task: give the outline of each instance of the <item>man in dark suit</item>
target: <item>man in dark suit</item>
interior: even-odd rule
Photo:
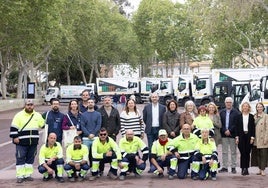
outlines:
[[[152,93],[151,98],[150,96],[151,102],[151,103],[145,106],[143,110],[143,120],[146,126],[145,128],[145,132],[147,135],[148,145],[150,153],[151,152],[151,148],[154,141],[158,139],[158,134],[159,130],[163,128],[163,116],[166,110],[166,108],[165,106],[160,104],[159,101],[159,97],[157,93]]]

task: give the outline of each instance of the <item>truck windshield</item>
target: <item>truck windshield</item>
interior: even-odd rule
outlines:
[[[168,88],[168,83],[166,82],[162,82],[161,80],[160,89],[161,90],[163,90]]]
[[[55,89],[48,89],[46,95],[50,95],[54,93],[55,93]]]
[[[137,82],[130,82],[129,80],[128,84],[128,88],[136,88],[137,86]]]
[[[197,80],[196,85],[196,90],[201,90],[206,88],[206,80]]]
[[[181,92],[186,89],[186,82],[180,82],[178,85],[178,91]]]

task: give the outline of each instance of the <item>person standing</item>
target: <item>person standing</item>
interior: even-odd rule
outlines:
[[[104,99],[103,106],[97,110],[100,112],[102,119],[101,127],[102,127],[106,128],[109,137],[110,137],[115,141],[116,141],[116,137],[118,134],[121,127],[120,120],[120,116],[118,111],[112,104],[111,98],[109,96],[105,96]]]
[[[254,117],[250,112],[251,110],[250,105],[248,102],[244,102],[241,106],[241,112],[243,112],[239,115],[238,122],[236,128],[236,143],[238,146],[241,155],[240,158],[241,175],[249,175],[248,168],[249,168],[250,158],[251,149],[255,138],[255,126]]]
[[[120,116],[121,126],[121,132],[122,136],[124,136],[127,130],[133,130],[134,134],[134,136],[137,136],[143,139],[144,137],[144,123],[143,123],[141,115],[138,109],[137,108],[135,101],[131,99],[129,99],[126,104],[125,110],[121,112]]]
[[[127,172],[134,172],[134,173],[136,177],[140,177],[141,173],[142,173],[146,166],[146,161],[148,158],[149,151],[147,146],[146,145],[139,137],[135,136],[133,130],[128,129],[130,130],[127,130],[125,136],[120,139],[119,143],[119,147],[121,151],[122,157],[122,163],[121,161],[122,166],[120,175],[119,179],[121,180],[125,180],[125,179]],[[139,155],[139,152],[143,153],[142,154],[142,159]]]
[[[112,97],[114,109],[115,107],[117,110],[117,105],[119,102],[119,95],[116,94],[118,93],[114,93],[113,97]]]
[[[258,102],[256,105],[256,113],[254,116],[256,126],[255,127],[255,138],[252,150],[251,157],[251,166],[256,166],[259,168],[259,172],[256,174],[259,175],[265,176],[265,168],[267,167],[268,163],[268,114],[264,113],[265,108],[262,102]]]
[[[67,147],[66,154],[66,163],[64,167],[64,171],[65,170],[67,175],[70,182],[74,182],[75,180],[75,174],[78,173],[78,181],[83,181],[90,167],[89,168],[88,161],[88,157],[89,153],[87,146],[82,144],[82,141],[80,136],[75,136],[74,139],[73,144],[72,144]]]
[[[51,110],[44,113],[42,115],[45,120],[46,124],[48,124],[48,130],[47,135],[48,135],[52,132],[56,133],[57,137],[57,142],[62,143],[62,133],[63,135],[62,128],[62,124],[64,116],[64,114],[60,112],[59,107],[60,107],[60,103],[59,99],[55,98],[51,100]]]
[[[187,124],[184,124],[182,127],[181,131],[182,133],[171,141],[171,143],[169,147],[169,151],[173,153],[173,155],[175,155],[178,160],[178,166],[177,175],[179,179],[183,179],[186,178],[188,169],[189,168],[191,163],[192,163],[193,156],[196,150],[195,151],[195,146],[199,139],[195,134],[191,133],[191,125]]]
[[[222,143],[221,138],[220,128],[222,127],[222,126],[220,118],[217,107],[215,104],[216,103],[210,102],[207,107],[208,109],[208,118],[209,116],[211,120],[212,120],[214,128],[214,137],[213,137],[215,141],[216,145],[217,146]]]
[[[121,103],[122,111],[124,109],[127,101],[127,100],[126,96],[123,92],[119,99],[120,105]]]
[[[58,182],[62,183],[64,182],[63,175],[63,167],[64,163],[63,156],[63,152],[61,144],[58,142],[56,142],[56,137],[57,137],[55,133],[50,133],[47,139],[47,143],[43,144],[40,149],[39,154],[39,163],[38,170],[42,175],[43,173],[43,181],[48,181],[53,178],[53,173],[55,173],[55,178],[56,178]]]
[[[148,145],[150,151],[154,141],[158,139],[158,134],[159,130],[163,128],[163,116],[166,111],[166,107],[163,105],[159,103],[159,97],[157,93],[152,93],[151,98],[150,96],[151,102],[151,103],[145,106],[143,110],[143,121],[146,125],[145,130],[146,135],[147,133]]]
[[[108,137],[108,134],[106,129],[105,128],[101,128],[99,132],[99,137],[94,140],[92,146],[92,169],[91,167],[92,176],[88,179],[93,182],[96,178],[99,172],[98,173],[100,163],[110,163],[110,169],[108,173],[108,176],[112,179],[117,179],[117,177],[118,163],[122,161],[122,156],[119,148],[116,142],[112,139]]]
[[[198,116],[198,112],[197,111],[196,106],[193,101],[190,100],[186,102],[184,106],[184,113],[183,111],[180,115],[180,127],[182,127],[182,125],[187,124],[191,125],[193,130],[193,123],[194,119]]]
[[[180,115],[177,110],[178,106],[177,102],[173,99],[169,101],[167,105],[167,110],[164,114],[163,119],[163,128],[167,131],[168,135],[168,137],[173,139],[174,138],[180,134],[180,124],[179,126],[180,120]]]
[[[91,98],[89,90],[84,90],[83,92],[82,90],[81,98],[82,100],[79,105],[79,109],[81,112],[82,113],[86,112],[88,108],[88,99],[89,99]],[[98,106],[96,105],[94,105],[94,110],[97,110],[98,108]],[[94,101],[95,102],[94,98],[92,98]]]
[[[79,110],[78,105],[78,101],[76,99],[72,99],[69,103],[68,109],[68,113],[64,116],[62,125],[62,129],[64,130],[75,129],[77,130],[77,134],[78,136],[82,134],[81,125],[81,115],[82,115],[80,111]]]
[[[225,100],[225,109],[221,110],[220,113],[220,117],[222,125],[221,131],[222,141],[222,167],[219,171],[220,173],[227,172],[228,172],[228,163],[229,149],[230,147],[231,155],[231,171],[234,175],[236,172],[236,160],[237,156],[236,151],[236,144],[235,139],[236,133],[237,119],[240,113],[239,111],[233,108],[233,99],[230,97],[226,97]]]
[[[91,157],[92,159],[91,152],[91,146],[95,136],[98,135],[99,129],[100,131],[102,121],[100,113],[94,110],[94,108],[95,104],[93,99],[88,99],[88,110],[82,114],[81,119],[82,138],[83,144],[87,146],[89,150],[89,160],[91,165]]]
[[[145,106],[143,110],[143,121],[145,124],[145,132],[147,136],[148,145],[149,151],[149,156],[150,158],[151,149],[153,142],[158,139],[158,133],[160,129],[163,129],[163,118],[164,114],[166,111],[166,107],[163,105],[159,103],[159,97],[157,93],[152,93],[150,97],[151,103]],[[150,162],[150,168],[148,172],[148,173],[152,173],[153,171],[152,169],[154,168],[152,164]]]
[[[214,128],[212,120],[207,115],[207,108],[205,106],[201,105],[198,109],[198,113],[199,115],[194,119],[193,124],[193,133],[197,135],[199,137],[201,137],[201,130],[204,129],[209,129],[210,133],[210,137],[213,137],[214,135]]]
[[[33,165],[35,156],[37,151],[37,147],[39,138],[39,133],[38,129],[44,127],[44,120],[40,113],[36,112],[34,109],[34,103],[32,99],[26,99],[24,109],[16,114],[13,119],[11,124],[10,131],[10,136],[12,141],[16,146],[16,171],[17,183],[21,183],[24,181],[33,181],[33,178],[31,176],[33,173]]]

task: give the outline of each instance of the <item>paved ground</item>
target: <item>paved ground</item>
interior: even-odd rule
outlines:
[[[205,181],[194,181],[189,178],[182,180],[177,179],[171,180],[167,180],[167,175],[163,178],[159,180],[156,176],[147,173],[148,167],[145,171],[141,179],[137,179],[132,175],[128,176],[125,181],[113,180],[109,179],[106,175],[110,165],[106,165],[104,176],[93,182],[88,181],[88,175],[85,181],[72,183],[66,181],[65,183],[61,184],[54,180],[47,182],[42,182],[42,175],[37,172],[37,157],[34,166],[35,170],[33,176],[35,180],[32,182],[24,182],[21,184],[16,184],[15,173],[15,158],[14,153],[15,149],[14,145],[10,143],[10,138],[8,138],[10,122],[14,115],[18,110],[13,110],[0,113],[0,146],[1,151],[0,160],[0,188],[19,187],[36,187],[45,188],[49,186],[50,188],[58,187],[73,188],[74,186],[79,188],[82,187],[95,187],[99,188],[106,187],[116,188],[120,186],[130,188],[134,187],[149,188],[179,187],[182,188],[186,187],[195,188],[204,188],[202,187],[211,188],[246,188],[244,187],[268,188],[268,178],[255,175],[258,171],[258,169],[254,167],[249,168],[250,176],[240,176],[240,167],[237,167],[238,174],[225,173],[217,175],[217,181],[213,181],[209,180]],[[35,108],[40,112],[44,112],[50,108],[47,106],[39,106]],[[221,146],[219,146],[218,150],[220,161],[221,159]],[[139,105],[139,109],[142,111],[143,105]],[[67,106],[63,106],[62,109],[67,109]],[[268,170],[266,170],[267,175],[268,177]],[[239,160],[239,152],[238,154],[238,162]]]

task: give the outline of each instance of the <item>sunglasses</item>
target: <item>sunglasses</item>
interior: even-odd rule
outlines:
[[[26,106],[33,106],[33,104],[26,104]]]
[[[106,132],[105,134],[98,134],[101,136],[107,136]]]

